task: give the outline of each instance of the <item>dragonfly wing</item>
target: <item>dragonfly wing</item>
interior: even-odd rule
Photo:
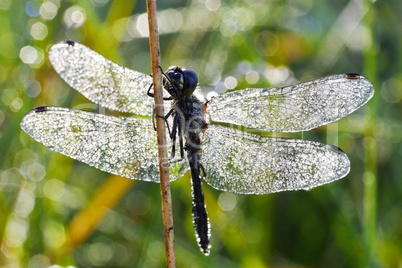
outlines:
[[[146,93],[152,82],[151,76],[123,67],[107,59],[96,52],[81,44],[70,41],[66,41],[52,46],[49,52],[49,58],[54,68],[65,81],[72,87],[81,93],[90,100],[106,108],[123,112],[128,112],[140,115],[152,115],[152,99]]]
[[[294,85],[277,88],[251,88],[243,90],[225,93],[214,98],[209,102],[206,112],[209,114],[211,121],[228,123],[245,126],[251,128],[276,132],[291,132],[306,131],[337,120],[353,112],[363,105],[373,96],[374,92],[372,84],[365,77],[355,74],[338,74]]]
[[[350,161],[342,150],[335,146],[307,140],[264,137],[216,125],[210,125],[205,133],[205,142],[201,161],[206,173],[206,182],[214,188],[225,191],[242,194],[264,194],[282,191],[309,189],[337,180],[346,176],[350,169]]]
[[[117,117],[71,109],[58,107],[37,107],[26,114],[21,122],[21,127],[26,133],[52,150],[63,154],[106,172],[138,180],[159,182],[158,155],[157,150],[158,146],[151,118],[139,118]],[[182,161],[171,165],[170,170],[172,180],[179,178],[188,170],[186,162]]]

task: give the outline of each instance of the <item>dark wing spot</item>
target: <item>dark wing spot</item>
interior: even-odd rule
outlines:
[[[207,110],[208,104],[210,101],[211,100],[207,100],[204,104],[204,112]]]
[[[75,42],[71,40],[65,40],[64,42],[70,46],[74,46],[75,44]]]
[[[33,110],[36,112],[42,112],[47,111],[47,106],[37,106],[39,107],[35,107]]]
[[[344,153],[344,151],[338,147],[333,145],[329,145],[329,148],[333,151],[339,154]]]
[[[361,77],[361,75],[356,73],[346,73],[346,78],[349,79],[360,79]]]

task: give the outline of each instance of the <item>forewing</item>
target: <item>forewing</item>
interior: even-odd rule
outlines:
[[[210,117],[210,121],[222,122],[239,125],[262,130],[277,132],[291,132],[306,131],[337,120],[351,113],[366,103],[374,95],[374,90],[372,85],[369,80],[362,76],[357,74],[340,74],[326,77],[295,85],[276,88],[251,88],[243,90],[225,93],[212,99],[208,104],[206,112]]]
[[[216,125],[210,125],[205,133],[205,142],[201,161],[204,167],[206,175],[205,181],[213,187],[220,190],[242,194],[265,194],[282,191],[299,190],[307,190],[337,180],[346,176],[350,169],[350,163],[345,153],[336,146],[306,140],[264,137]]]
[[[26,114],[21,122],[21,127],[26,133],[52,150],[63,154],[106,172],[138,180],[159,182],[157,142],[151,118],[137,118],[117,117],[71,109],[58,107],[38,107]],[[184,174],[188,167],[183,161],[170,165],[171,180],[176,179]]]
[[[152,115],[152,99],[146,93],[152,82],[151,76],[123,67],[107,59],[96,52],[81,44],[70,41],[66,41],[52,46],[49,52],[49,58],[54,68],[65,81],[72,87],[81,93],[90,100],[106,108],[123,112],[128,112],[140,115]]]

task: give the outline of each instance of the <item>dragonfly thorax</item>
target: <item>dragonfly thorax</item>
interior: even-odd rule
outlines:
[[[183,96],[189,96],[193,93],[196,88],[198,81],[198,77],[196,73],[192,70],[179,67],[175,66],[172,66],[165,72],[166,78],[164,81],[164,86],[166,90],[170,93],[173,98],[177,99]]]

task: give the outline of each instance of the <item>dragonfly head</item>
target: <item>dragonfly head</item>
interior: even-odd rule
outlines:
[[[164,82],[164,85],[167,91],[174,97],[189,96],[193,93],[196,88],[198,81],[198,77],[196,73],[192,70],[179,67],[173,66],[167,70],[165,74],[167,78]]]

